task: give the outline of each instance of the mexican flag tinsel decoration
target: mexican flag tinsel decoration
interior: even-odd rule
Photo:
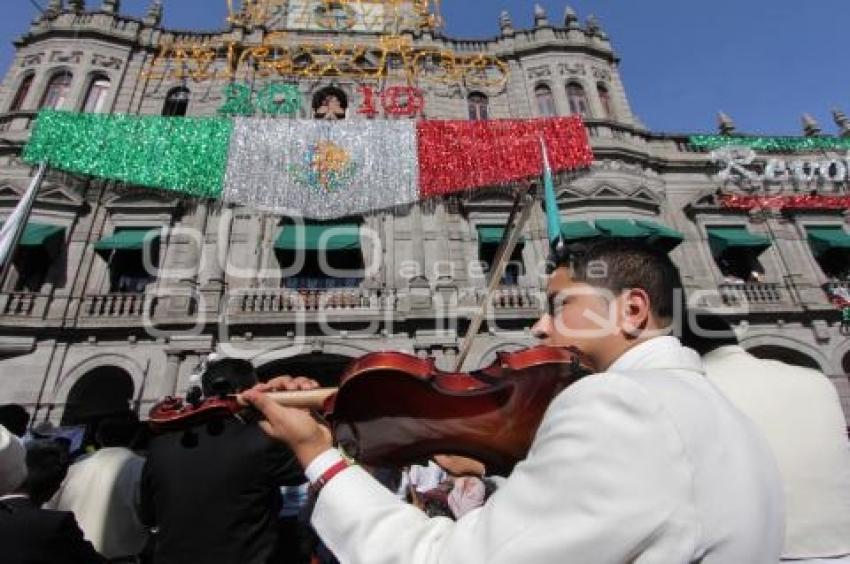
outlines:
[[[544,137],[553,171],[589,166],[593,157],[583,124],[577,117],[524,120],[455,121],[371,120],[318,121],[314,120],[239,118],[184,118],[149,116],[87,114],[42,110],[23,157],[29,163],[47,162],[51,168],[142,186],[170,190],[193,196],[217,199],[283,215],[294,213],[317,219],[329,219],[407,204],[432,196],[503,184],[540,175],[542,168],[539,138]]]

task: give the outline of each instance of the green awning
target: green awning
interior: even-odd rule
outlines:
[[[351,223],[349,224],[311,224],[295,226],[289,225],[283,227],[275,243],[275,249],[282,250],[326,250],[330,251],[345,250],[360,250],[360,225]]]
[[[105,237],[96,243],[94,247],[96,252],[115,251],[142,250],[149,239],[152,243],[160,238],[159,228],[130,228],[117,231],[112,235]]]
[[[565,222],[561,224],[561,230],[564,237],[568,241],[594,238],[599,236],[600,232],[587,221],[574,221],[570,222]]]
[[[770,238],[766,236],[753,234],[748,231],[746,227],[742,226],[738,227],[718,227],[708,228],[709,243],[712,251],[716,257],[731,248],[748,249],[757,254],[761,253],[771,246]]]
[[[28,223],[25,228],[21,236],[19,243],[20,246],[35,247],[41,246],[58,234],[62,232],[64,240],[65,227],[36,223]],[[0,222],[1,228],[5,222]]]
[[[684,239],[683,234],[667,226],[650,221],[636,220],[637,225],[645,229],[650,232],[649,241],[652,244],[658,244],[668,252],[680,244]]]
[[[500,244],[504,235],[505,229],[504,227],[494,226],[478,226],[477,228],[480,244]],[[524,235],[521,235],[518,241],[522,243],[526,239]]]
[[[841,226],[820,226],[818,227],[809,227],[806,229],[810,245],[815,256],[820,256],[831,250],[850,250],[850,236],[845,232]]]
[[[596,228],[601,232],[603,236],[618,238],[644,238],[649,236],[651,232],[645,228],[638,225],[631,220],[625,219],[600,219],[595,221]]]

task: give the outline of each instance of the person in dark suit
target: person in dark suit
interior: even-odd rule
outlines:
[[[147,461],[142,473],[140,515],[142,522],[157,529],[154,553],[154,564],[164,564],[196,562],[206,564],[264,564],[271,561],[277,539],[277,516],[281,508],[280,486],[296,485],[306,481],[290,450],[267,437],[256,424],[233,417],[222,417],[198,423],[184,430],[168,432],[154,437],[150,443]],[[204,396],[233,393],[248,389],[256,383],[256,374],[250,362],[236,359],[224,359],[211,362],[201,379]]]
[[[67,453],[62,453],[63,445],[42,442],[28,445],[27,461],[27,476],[24,482],[10,494],[0,497],[0,552],[3,564],[105,564],[106,560],[98,554],[84,536],[72,513],[41,509],[35,498],[50,494],[50,489],[58,487],[67,469]]]

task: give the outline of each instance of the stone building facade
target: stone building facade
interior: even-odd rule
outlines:
[[[494,227],[504,223],[514,202],[511,189],[497,188],[355,219],[364,233],[359,251],[366,273],[333,289],[312,281],[306,293],[283,280],[276,244],[283,224],[280,218],[150,190],[50,171],[32,214],[31,223],[49,229],[30,233],[0,291],[0,403],[21,403],[39,420],[74,423],[126,404],[144,414],[156,399],[184,391],[199,360],[212,351],[249,357],[263,376],[302,372],[332,383],[348,360],[373,350],[399,350],[435,358],[440,367],[451,368],[485,285],[483,273],[469,266],[485,258]],[[455,40],[425,26],[400,24],[391,32],[413,48],[496,57],[505,64],[507,80],[497,86],[466,79],[418,84],[424,95],[423,117],[439,119],[522,118],[583,113],[596,159],[590,170],[558,176],[558,200],[564,221],[648,222],[678,231],[684,240],[670,253],[683,272],[686,290],[707,304],[734,306],[733,316],[745,330],[742,344],[757,354],[820,368],[832,378],[850,415],[850,344],[827,290],[850,289],[850,283],[824,269],[807,236],[807,225],[847,230],[848,212],[821,210],[796,214],[737,211],[718,205],[718,165],[690,144],[688,135],[650,132],[634,117],[619,72],[620,59],[596,18],[581,21],[570,8],[558,19],[536,7],[532,29],[514,29],[508,13],[500,15],[498,36],[487,40]],[[223,83],[194,75],[198,60],[176,58],[158,75],[152,72],[163,45],[262,44],[268,35],[278,33],[280,44],[358,42],[368,62],[388,30],[386,22],[348,21],[353,15],[303,1],[279,2],[276,23],[258,26],[236,17],[219,32],[183,32],[162,28],[162,4],[154,1],[144,19],[122,16],[118,0],[53,1],[15,43],[16,55],[0,87],[0,218],[9,215],[34,172],[20,157],[40,107],[128,114],[211,116],[224,104]],[[546,254],[545,217],[538,205],[526,227],[516,266],[494,299],[481,335],[476,340],[466,368],[490,362],[497,350],[524,347],[534,342],[529,329],[541,312],[542,263]],[[752,263],[753,277],[735,277],[711,243],[711,228],[739,229],[768,241]],[[364,102],[359,80],[344,76],[315,76],[294,81],[306,101],[300,117],[311,117],[318,94],[330,88],[343,95],[348,120]],[[158,274],[145,277],[123,253],[137,249],[125,234],[157,227]],[[249,76],[255,91],[276,78],[255,72]],[[215,54],[212,67],[225,68],[226,47]],[[721,124],[728,132],[734,126],[725,118]]]

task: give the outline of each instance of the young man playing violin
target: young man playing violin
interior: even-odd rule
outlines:
[[[357,466],[349,466],[332,446],[331,433],[304,411],[280,407],[262,393],[274,389],[311,389],[316,384],[306,379],[279,378],[244,394],[267,417],[261,426],[268,434],[290,446],[319,492],[311,523],[342,563],[452,563],[475,564],[632,563],[773,564],[779,559],[783,535],[782,493],[777,469],[766,444],[750,422],[734,408],[707,381],[698,355],[667,334],[682,287],[678,272],[666,254],[634,243],[602,240],[558,257],[548,283],[550,310],[533,328],[544,345],[577,347],[587,355],[599,373],[583,378],[559,394],[550,404],[528,454],[483,506],[454,521],[430,517],[401,502]]]

